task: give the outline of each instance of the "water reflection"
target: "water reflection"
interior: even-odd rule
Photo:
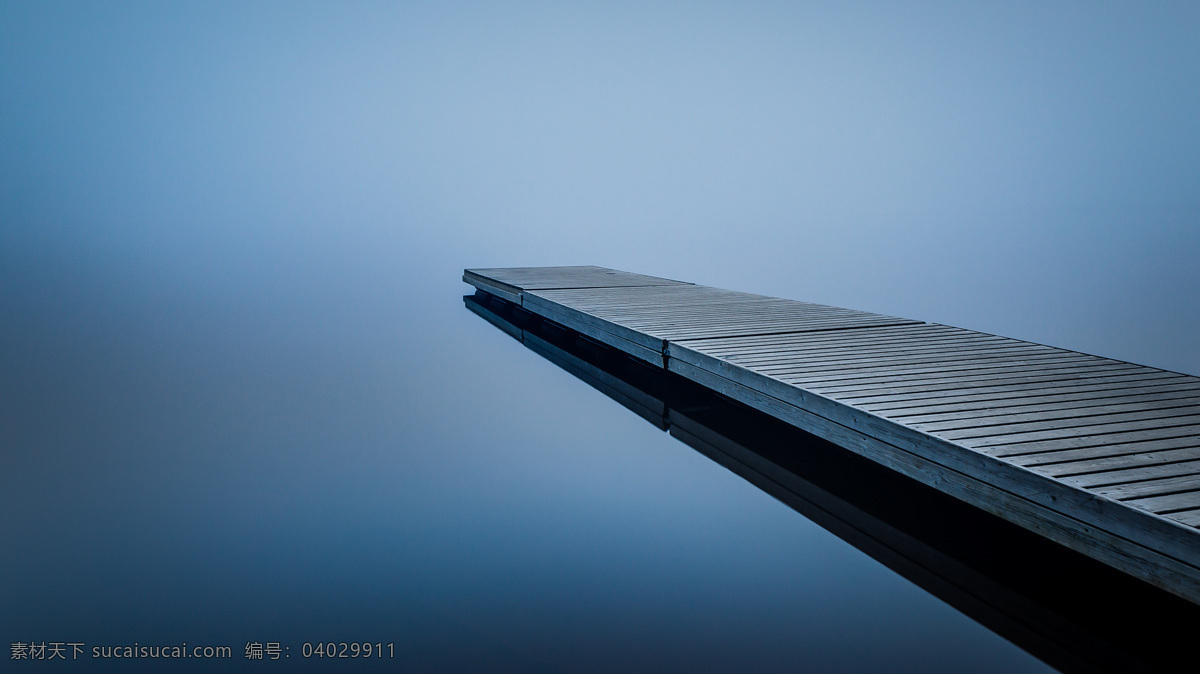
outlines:
[[[659,428],[722,465],[868,555],[1050,665],[1066,671],[1153,671],[1174,669],[1191,659],[1191,634],[1200,622],[1200,608],[1163,592],[770,417],[715,394],[680,377],[652,367],[484,292],[463,297],[467,308]]]

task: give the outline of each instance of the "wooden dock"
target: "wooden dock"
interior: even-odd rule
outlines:
[[[463,297],[465,307],[569,373],[943,601],[1059,670],[1074,672],[1168,672],[1193,659],[1193,627],[1200,623],[1200,607],[1084,556],[767,415],[725,398],[688,380],[536,316],[503,299],[479,292]]]
[[[1142,580],[1200,605],[1200,414],[1200,378],[963,329],[864,312],[731,291],[597,267],[466,269],[463,281],[552,321],[761,411]]]

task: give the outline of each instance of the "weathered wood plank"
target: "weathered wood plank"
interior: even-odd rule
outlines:
[[[1172,464],[1194,460],[1200,460],[1200,441],[1195,446],[1172,449],[1124,454],[1099,458],[1092,458],[1037,465],[1033,467],[1039,472],[1064,479],[1076,477],[1086,477],[1095,474],[1101,477],[1108,472]]]
[[[463,275],[474,280],[497,282],[525,290],[551,288],[569,288],[635,286],[690,285],[683,282],[593,266],[572,266],[566,267],[486,268],[466,269]]]
[[[987,452],[996,456],[1006,456],[1060,448],[1078,448],[1102,445],[1110,445],[1172,438],[1200,436],[1200,423],[1193,422],[1176,425],[1160,426],[1138,422],[1114,425],[1125,427],[1124,430],[1109,429],[1081,434],[1075,429],[1066,429],[1062,432],[1047,431],[1025,434],[1017,441],[1014,436],[1005,441],[973,438],[959,441],[962,446]]]
[[[1051,349],[1038,349],[1007,345],[982,345],[972,344],[964,346],[948,341],[919,340],[912,345],[902,345],[884,350],[880,349],[870,350],[848,346],[817,352],[801,352],[779,351],[772,354],[736,355],[722,355],[725,360],[761,370],[782,366],[814,368],[840,368],[845,369],[864,366],[883,367],[892,364],[948,363],[953,361],[974,360],[997,360],[1016,357],[1040,358],[1049,357],[1059,357],[1064,354]]]
[[[1183,492],[1150,497],[1130,499],[1125,502],[1136,507],[1155,513],[1168,513],[1176,511],[1187,510],[1200,507],[1200,490]]]
[[[996,418],[1013,419],[1039,415],[1043,418],[1055,418],[1060,415],[1080,414],[1085,415],[1174,407],[1200,404],[1200,387],[1190,387],[1178,390],[1147,394],[1104,395],[1096,394],[1058,399],[1046,402],[1032,403],[1026,400],[1012,399],[982,403],[954,405],[955,409],[919,414],[904,414],[888,413],[889,417],[911,425],[964,421],[970,422]]]
[[[1177,521],[1187,526],[1196,527],[1200,527],[1200,509],[1168,513],[1163,516]]]
[[[926,324],[909,325],[904,326],[868,327],[853,331],[824,333],[819,335],[797,334],[784,334],[761,338],[755,337],[721,338],[703,346],[704,351],[715,357],[731,360],[761,358],[765,359],[797,356],[804,357],[843,353],[862,354],[926,351],[942,351],[952,348],[965,350],[974,348],[1023,350],[1043,352],[1062,350],[1051,347],[1020,342],[997,337],[965,334],[961,331],[948,331]],[[693,347],[695,342],[711,340],[677,340],[683,347]]]
[[[744,350],[752,351],[779,348],[820,348],[827,344],[859,343],[865,346],[876,343],[885,344],[892,342],[910,340],[914,337],[924,337],[928,338],[949,337],[960,339],[975,339],[1005,342],[1006,338],[976,333],[956,328],[913,321],[903,325],[883,328],[870,326],[854,332],[820,335],[779,335],[767,339],[745,336],[731,336],[718,341],[706,340],[703,349],[715,351],[726,349],[736,352]],[[678,342],[685,347],[693,347],[692,340],[682,339]]]
[[[1135,366],[1108,365],[1067,368],[1056,368],[1037,374],[1016,374],[1008,376],[945,377],[932,381],[923,381],[913,384],[905,384],[905,379],[900,377],[839,387],[835,386],[812,386],[812,390],[834,395],[852,405],[854,400],[873,399],[885,396],[905,396],[915,400],[919,394],[939,394],[958,398],[982,391],[993,391],[1002,386],[1013,387],[1004,390],[1028,390],[1037,388],[1136,380],[1145,380],[1148,376]],[[803,386],[802,378],[787,378],[793,383]]]
[[[1088,459],[1097,459],[1147,453],[1193,448],[1200,444],[1194,436],[1185,433],[1171,438],[1161,438],[1147,441],[1104,444],[1080,448],[1064,447],[1007,455],[1004,460],[1028,467],[1041,466]]]
[[[1032,400],[1045,396],[1064,395],[1078,395],[1092,392],[1109,391],[1121,392],[1182,384],[1193,385],[1191,378],[1173,373],[1161,372],[1147,372],[1143,369],[1130,369],[1117,374],[1080,381],[1075,380],[1032,382],[1022,382],[986,387],[974,387],[967,393],[957,391],[903,392],[876,394],[850,394],[839,396],[839,400],[883,414],[890,414],[893,410],[908,411],[925,406],[968,403],[1001,399],[1010,400],[1025,398]]]
[[[908,424],[947,439],[958,440],[985,440],[989,444],[1003,444],[1047,437],[1060,437],[1056,433],[1077,434],[1093,428],[1097,433],[1140,428],[1168,427],[1200,422],[1200,409],[1195,404],[1183,407],[1142,410],[1130,412],[1079,416],[1056,416],[1049,419],[1012,421],[1007,423],[994,422],[972,427],[963,427],[959,425],[951,429],[929,428],[937,424]],[[1040,431],[1049,431],[1052,435],[1043,435]]]
[[[1103,366],[1102,362],[1079,356],[1053,355],[990,359],[980,358],[948,359],[944,362],[930,361],[896,364],[885,363],[847,367],[826,367],[803,364],[781,365],[770,367],[752,367],[757,371],[771,376],[801,379],[806,383],[815,384],[823,382],[853,384],[859,381],[921,380],[950,377],[958,379],[968,376],[997,373],[1013,373],[1024,374],[1066,368]]]
[[[1128,500],[1134,498],[1165,495],[1197,490],[1198,485],[1193,473],[1181,476],[1173,476],[1122,484],[1093,487],[1090,491],[1120,500]]]
[[[1194,461],[1183,461],[1152,465],[1133,466],[1127,463],[1119,468],[1100,472],[1093,472],[1060,478],[1064,483],[1083,488],[1099,488],[1161,478],[1200,475],[1200,460]],[[1191,481],[1196,482],[1194,476]]]

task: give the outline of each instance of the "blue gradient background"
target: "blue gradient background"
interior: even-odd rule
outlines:
[[[1195,3],[906,3],[754,3],[428,3],[339,5],[315,3],[3,3],[0,7],[0,607],[0,640],[227,643],[282,641],[395,641],[399,664],[417,669],[552,670],[1038,670],[1039,663],[514,342],[461,307],[463,266],[593,264],[957,325],[1200,375],[1200,39]]]

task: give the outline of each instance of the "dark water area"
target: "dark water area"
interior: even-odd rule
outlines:
[[[212,671],[211,660],[92,659],[92,647],[229,646],[223,669],[462,671],[1045,671],[1056,658],[961,598],[850,543],[752,480],[662,430],[463,307],[464,267],[590,264],[980,330],[1200,375],[1200,226],[1200,46],[1195,8],[914,7],[608,3],[603,7],[418,3],[388,4],[84,5],[3,2],[0,15],[0,642],[85,645],[76,662],[4,661],[10,670]],[[387,658],[304,658],[304,643],[390,644]],[[1008,577],[1024,596],[1091,635],[1085,618]],[[988,560],[930,544],[954,527],[907,533],[976,570]],[[280,644],[281,664],[246,660],[246,646]],[[1104,638],[1116,660],[1138,646]]]
[[[1035,671],[1044,668],[1036,659],[742,479],[621,407],[463,308],[457,276],[449,269],[422,297],[368,297],[359,308],[324,302],[209,307],[156,298],[163,289],[85,285],[41,291],[82,297],[77,309],[49,314],[43,296],[8,309],[4,398],[3,601],[0,629],[7,641],[82,643],[92,647],[152,644],[228,645],[240,669],[264,666],[243,658],[247,642],[280,643],[293,669],[329,666],[301,656],[304,642],[394,643],[395,657],[356,665],[412,671],[694,671],[899,670]],[[162,662],[87,660],[76,665],[115,671],[156,671]],[[209,664],[171,662],[200,672]]]
[[[893,537],[863,545],[862,534],[796,505],[711,451],[707,456],[658,427],[463,307],[458,270],[371,295],[375,276],[348,274],[326,295],[248,293],[205,305],[168,287],[95,277],[87,284],[48,266],[9,275],[4,367],[3,606],[0,629],[8,642],[85,644],[75,666],[108,671],[161,671],[164,661],[92,658],[92,648],[183,644],[231,647],[230,666],[250,670],[265,664],[244,658],[247,643],[278,643],[288,668],[304,671],[338,665],[302,655],[307,643],[382,643],[389,656],[339,666],[422,671],[1044,671],[1051,665],[1143,662],[1154,639],[1097,616],[1113,602],[1136,615],[1183,616],[1184,622],[1135,620],[1138,628],[1187,625],[1196,618],[1156,595],[1120,590],[1120,581],[1077,560],[1028,579],[1030,559],[1056,555],[994,522],[982,524],[921,490],[896,493],[878,469],[777,429],[759,416],[731,421],[691,392],[663,394],[661,383],[640,384],[688,416],[750,446],[776,464],[826,457],[797,473],[835,492],[938,553],[932,568],[915,572]],[[959,574],[944,578],[945,562],[1007,589],[981,593]],[[171,668],[207,671],[211,661],[169,662]]]

